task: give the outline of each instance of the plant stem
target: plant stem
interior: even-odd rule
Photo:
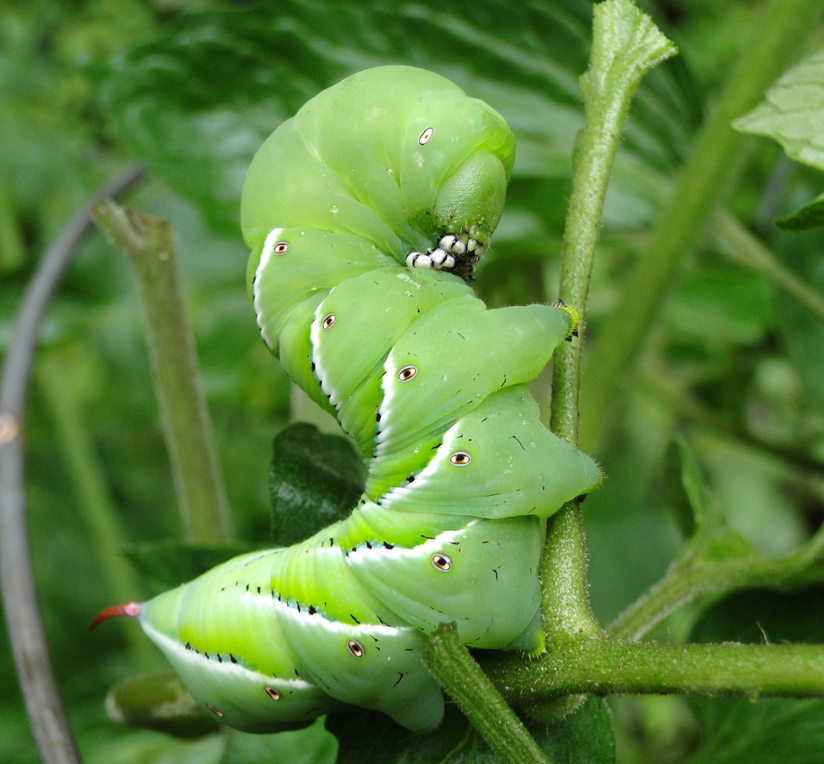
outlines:
[[[493,682],[510,702],[524,706],[575,693],[586,693],[602,696],[615,693],[651,694],[706,694],[757,698],[762,696],[803,698],[824,696],[824,645],[658,644],[591,638],[569,642],[562,651],[550,653],[538,660],[492,657],[483,661],[485,669]]]
[[[90,530],[111,602],[122,602],[141,598],[143,588],[130,563],[120,552],[124,539],[117,510],[107,489],[105,477],[88,431],[83,425],[73,381],[70,377],[66,378],[66,359],[58,360],[54,351],[41,357],[36,369],[37,381],[45,397],[56,432],[58,442],[64,455],[82,513]],[[146,670],[157,666],[156,653],[132,619],[119,619],[120,629],[136,667]]]
[[[595,6],[592,50],[589,70],[581,79],[587,120],[576,155],[575,170],[563,244],[560,299],[578,312],[581,318],[579,334],[585,329],[586,301],[609,177],[630,103],[643,75],[654,66],[676,53],[676,49],[643,13],[626,0],[613,0]],[[577,502],[570,502],[550,519],[541,572],[546,641],[550,646],[561,639],[600,633],[600,628],[589,607],[586,582],[586,551]],[[578,398],[582,341],[580,336],[556,349],[553,368],[553,393],[551,409],[551,428],[558,436],[577,446],[578,438]]]
[[[167,221],[119,207],[110,200],[102,200],[93,209],[93,219],[113,244],[122,250],[135,268],[146,327],[155,385],[162,415],[165,437],[171,459],[185,540],[192,543],[219,544],[231,539],[226,496],[213,443],[212,429],[198,383],[197,364],[192,336],[185,310],[178,271],[173,232]]]
[[[27,290],[16,318],[13,335],[3,366],[0,384],[0,578],[7,627],[27,714],[41,759],[46,764],[77,764],[80,760],[54,677],[36,602],[25,517],[25,498],[23,486],[23,419],[29,375],[40,322],[53,292],[78,245],[90,228],[91,201],[71,219],[45,253]],[[120,195],[144,176],[141,168],[133,168],[119,177],[103,191],[103,195]]]
[[[785,591],[824,581],[824,567],[820,560],[824,534],[817,534],[800,551],[784,557],[767,559],[749,557],[712,562],[696,560],[700,552],[696,547],[705,545],[709,540],[695,537],[665,576],[620,615],[608,628],[608,634],[620,638],[639,639],[676,608],[706,594],[722,595],[750,588],[767,588]]]
[[[504,761],[513,764],[549,764],[548,760],[522,723],[501,696],[461,642],[455,622],[440,625],[432,634],[423,651],[423,658],[426,666],[492,748],[499,754]]]
[[[623,288],[621,299],[601,334],[588,365],[595,372],[587,376],[587,385],[583,391],[581,442],[585,449],[597,450],[608,408],[626,371],[637,355],[657,311],[666,296],[682,258],[693,244],[726,186],[725,179],[744,138],[732,129],[731,122],[755,106],[769,85],[780,75],[802,47],[800,42],[813,27],[821,11],[821,0],[771,0],[720,97],[717,107],[697,137],[693,149],[667,205],[659,216],[634,271]]]

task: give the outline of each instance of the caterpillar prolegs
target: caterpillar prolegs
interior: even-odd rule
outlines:
[[[129,603],[100,615],[136,614],[146,634],[162,649],[197,701],[237,729],[264,732],[306,722],[345,703],[381,710],[412,731],[435,727],[443,713],[442,693],[420,660],[427,635],[441,622],[456,622],[463,642],[471,647],[543,651],[538,570],[544,520],[568,500],[592,490],[602,479],[594,461],[550,433],[540,422],[538,408],[524,384],[541,373],[555,346],[572,333],[576,318],[567,307],[538,305],[488,310],[466,283],[500,218],[514,155],[514,139],[502,116],[440,76],[410,67],[382,67],[357,73],[312,99],[265,142],[251,165],[243,191],[241,228],[252,252],[247,276],[261,336],[299,386],[334,416],[359,447],[368,470],[365,491],[350,516],[296,546],[242,555],[145,604]]]

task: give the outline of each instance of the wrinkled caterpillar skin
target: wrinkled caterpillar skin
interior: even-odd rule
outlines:
[[[567,501],[596,487],[602,478],[594,461],[551,434],[540,422],[538,408],[524,384],[542,371],[556,345],[569,335],[576,322],[568,308],[539,305],[488,310],[462,279],[450,272],[405,267],[410,252],[435,249],[446,233],[463,242],[486,244],[499,219],[515,150],[510,129],[498,114],[438,75],[406,67],[386,67],[360,72],[315,97],[266,141],[250,167],[241,204],[244,236],[251,247],[249,286],[261,335],[298,385],[336,417],[344,431],[357,441],[368,469],[367,488],[351,516],[294,547],[247,554],[143,605],[139,617],[146,633],[165,653],[197,701],[238,729],[263,732],[304,723],[345,703],[381,710],[412,731],[432,729],[443,715],[442,693],[421,662],[421,649],[433,627],[455,620],[464,643],[473,647],[543,651],[538,566],[545,519]],[[469,275],[458,245],[453,271]]]

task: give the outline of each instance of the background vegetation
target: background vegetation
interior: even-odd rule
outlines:
[[[501,111],[517,133],[518,157],[505,214],[490,254],[479,270],[477,292],[493,306],[556,299],[561,238],[571,184],[573,142],[584,122],[578,80],[588,61],[591,5],[587,0],[548,0],[523,6],[494,0],[344,3],[331,0],[291,0],[259,4],[173,0],[7,0],[0,7],[0,348],[8,343],[14,312],[41,252],[88,196],[136,160],[152,173],[129,203],[170,220],[177,233],[186,297],[238,544],[267,545],[271,522],[266,480],[273,437],[292,419],[310,418],[328,427],[297,395],[258,337],[245,294],[245,251],[238,230],[239,194],[248,160],[268,133],[313,94],[355,70],[384,63],[407,63],[438,71]],[[824,322],[771,272],[742,265],[754,245],[736,248],[713,230],[698,230],[650,327],[637,363],[623,370],[620,388],[604,410],[584,410],[584,447],[599,459],[608,479],[584,504],[592,606],[605,625],[663,575],[692,529],[672,440],[678,434],[699,463],[709,500],[743,541],[766,555],[784,555],[810,537],[824,521]],[[107,719],[102,701],[111,684],[156,660],[144,652],[134,624],[87,634],[91,617],[118,597],[110,565],[122,566],[142,599],[163,587],[162,547],[145,545],[181,536],[132,274],[126,262],[97,233],[87,238],[48,314],[30,400],[27,427],[27,485],[31,536],[40,600],[58,681],[86,762],[218,762],[227,741],[215,735],[184,742],[157,732],[126,730]],[[646,77],[636,97],[609,191],[588,312],[592,348],[627,296],[629,278],[700,127],[710,112],[763,4],[744,0],[652,0],[641,3],[682,51]],[[632,697],[608,700],[620,762],[819,762],[824,748],[824,702]],[[824,292],[823,239],[819,231],[781,232],[772,221],[810,201],[821,191],[821,173],[793,163],[771,141],[749,137],[729,160],[722,206],[777,257],[780,268]],[[651,635],[662,641],[824,642],[823,587],[788,592],[751,589],[721,600],[702,597],[665,619]],[[4,629],[0,639],[0,739],[0,762],[36,762]],[[233,736],[223,761],[252,762],[276,752],[295,761],[301,745],[328,759],[319,734],[264,743]],[[578,733],[607,742],[583,761],[610,761],[611,735],[601,724],[607,710],[596,702]],[[821,29],[798,41],[798,58],[820,47]],[[583,398],[600,373],[584,363]],[[549,375],[535,384],[536,395],[548,407]],[[130,558],[106,558],[126,544]],[[100,513],[118,520],[100,531]]]

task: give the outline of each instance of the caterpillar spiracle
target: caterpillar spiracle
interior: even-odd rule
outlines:
[[[364,493],[348,517],[295,546],[242,555],[151,601],[113,607],[98,616],[137,615],[147,636],[160,647],[196,700],[232,727],[260,733],[307,722],[345,703],[380,710],[413,731],[437,726],[444,710],[441,691],[422,663],[421,651],[429,633],[440,623],[456,621],[462,641],[471,647],[543,652],[538,571],[544,520],[568,500],[595,489],[602,477],[594,461],[548,431],[525,384],[541,372],[554,350],[575,329],[575,313],[564,306],[535,305],[488,310],[467,283],[501,216],[515,149],[511,130],[499,113],[435,73],[391,65],[359,72],[314,97],[270,136],[253,159],[243,190],[241,214],[244,238],[252,250],[247,280],[261,335],[294,381],[334,416],[359,447],[368,471]]]

